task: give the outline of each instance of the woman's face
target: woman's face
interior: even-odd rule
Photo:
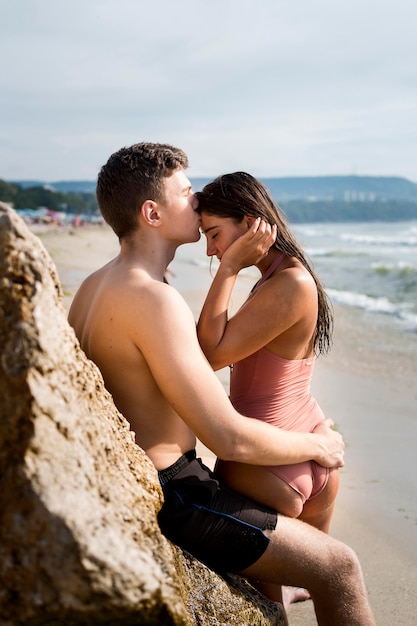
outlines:
[[[241,223],[236,223],[233,219],[214,216],[206,214],[202,211],[201,216],[201,231],[206,235],[207,247],[206,252],[208,257],[215,256],[221,260],[223,254],[234,241],[246,232],[248,228],[247,219],[244,218]]]

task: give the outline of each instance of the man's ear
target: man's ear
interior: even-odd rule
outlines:
[[[141,211],[142,216],[146,223],[147,223],[151,226],[159,226],[161,218],[157,203],[151,200],[147,200],[142,204]]]

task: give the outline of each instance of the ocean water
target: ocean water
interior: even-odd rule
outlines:
[[[389,318],[400,331],[417,333],[417,221],[406,222],[338,223],[316,223],[291,225],[292,231],[302,246],[323,283],[332,303],[364,310],[368,313]],[[179,271],[189,273],[186,279],[202,290],[207,290],[211,282],[208,259],[205,253],[205,237],[201,236],[200,243],[184,246],[177,251],[177,255],[186,265]],[[240,281],[247,293],[260,275],[255,267],[240,272]],[[212,261],[212,275],[216,268],[216,260]]]
[[[383,222],[331,224],[308,224],[294,225],[292,229],[297,239],[303,246],[321,279],[332,302],[390,316],[405,330],[417,333],[417,221],[409,222]]]

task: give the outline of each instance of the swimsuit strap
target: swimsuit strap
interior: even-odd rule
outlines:
[[[267,270],[260,279],[255,285],[252,290],[252,293],[260,287],[271,275],[279,265],[283,259],[286,255],[285,252],[281,252],[281,253],[277,255]]]

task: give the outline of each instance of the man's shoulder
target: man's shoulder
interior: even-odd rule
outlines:
[[[157,311],[172,311],[180,309],[190,309],[183,297],[176,288],[167,283],[158,281],[151,281],[143,287],[142,295],[147,294],[153,305],[158,307]]]
[[[107,284],[105,288],[110,293],[119,301],[119,305],[125,308],[131,315],[148,313],[150,317],[158,318],[168,316],[172,317],[187,310],[191,311],[184,299],[177,289],[166,282],[153,277],[145,273],[139,275],[133,272],[128,279],[116,281],[112,277],[111,286]]]
[[[161,354],[167,349],[173,352],[180,350],[190,341],[190,330],[195,336],[195,322],[193,314],[187,303],[179,292],[169,284],[156,280],[147,280],[142,283],[140,287],[131,291],[128,298],[123,298],[123,311],[118,318],[124,320],[125,330],[139,347],[147,353],[148,350]]]

